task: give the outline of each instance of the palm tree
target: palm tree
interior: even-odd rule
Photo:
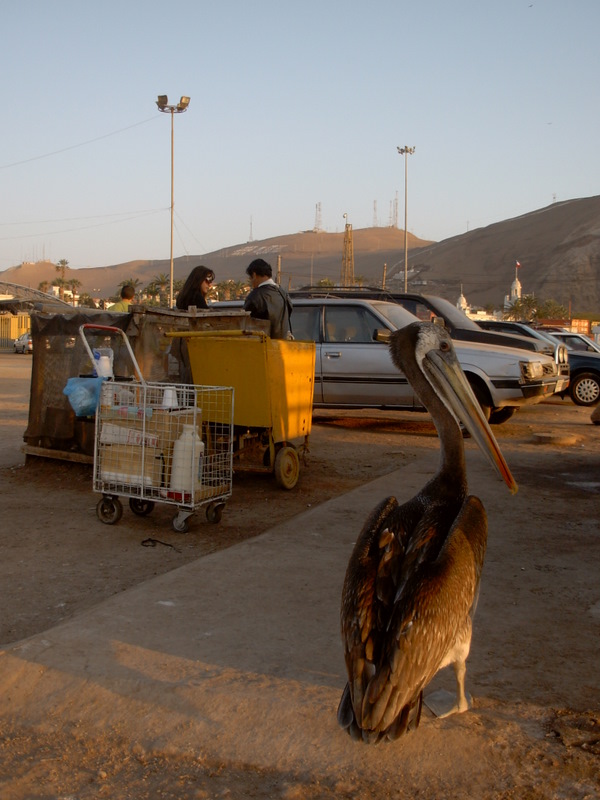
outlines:
[[[227,300],[238,299],[245,297],[249,290],[247,282],[235,281],[232,279],[228,279],[217,284],[213,284],[209,292],[209,299]]]
[[[56,278],[52,283],[53,286],[57,286],[59,289],[59,294],[60,298],[64,300],[64,292],[67,285],[65,278],[65,274],[69,267],[67,259],[60,259],[55,266],[56,273],[57,271],[60,277]]]
[[[551,298],[550,300],[544,301],[538,308],[536,314],[536,319],[557,319],[564,320],[568,319],[568,312],[565,307]]]
[[[534,295],[524,295],[519,299],[515,300],[504,315],[506,319],[529,321],[535,317],[537,305]]]
[[[47,281],[41,281],[38,286],[38,290],[44,293],[47,293],[50,286],[50,283]]]
[[[168,306],[167,295],[170,284],[170,277],[164,273],[160,273],[152,279],[148,287],[149,290],[151,286],[159,295],[160,303],[161,306]]]
[[[96,308],[96,305],[92,297],[87,293],[82,293],[79,297],[79,306],[87,308]]]
[[[60,259],[55,266],[56,271],[60,273],[61,280],[64,280],[66,271],[69,269],[69,262],[65,259]]]
[[[53,280],[51,286],[57,286],[59,290],[59,296],[61,300],[64,300],[64,294],[67,283],[64,278],[58,277]]]
[[[75,305],[75,294],[77,289],[82,285],[80,280],[74,279],[70,279],[66,281],[67,287],[71,289],[72,295],[72,304]]]

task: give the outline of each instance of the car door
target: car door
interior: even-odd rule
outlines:
[[[291,319],[292,330],[295,341],[311,341],[315,342],[315,374],[313,404],[318,404],[323,402],[321,371],[321,324],[322,308],[318,305],[301,306],[295,302]]]
[[[322,402],[327,405],[378,406],[398,406],[412,408],[415,403],[414,393],[407,379],[393,364],[387,343],[375,341],[375,331],[387,326],[365,306],[348,304],[330,305],[325,303],[323,309],[323,341],[320,354]]]

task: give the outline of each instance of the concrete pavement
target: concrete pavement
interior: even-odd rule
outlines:
[[[377,781],[398,774],[398,748],[365,748],[352,742],[336,725],[336,708],[345,678],[338,619],[341,587],[349,554],[367,513],[382,498],[401,489],[403,498],[413,495],[435,470],[438,452],[429,450],[412,465],[310,510],[256,538],[208,556],[120,594],[65,623],[5,649],[0,656],[0,691],[5,699],[3,715],[31,725],[47,725],[49,719],[72,723],[92,736],[114,729],[130,741],[159,752],[203,753],[218,759],[291,772],[304,771],[338,780],[353,774]],[[418,737],[408,737],[402,747],[402,760],[414,757],[427,741],[441,743],[453,726],[465,727],[459,718],[442,727],[425,719]],[[475,452],[473,472],[480,475],[488,505],[504,503],[508,493]],[[453,689],[453,678],[448,674],[445,685]]]

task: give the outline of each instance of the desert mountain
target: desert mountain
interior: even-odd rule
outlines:
[[[534,294],[542,300],[553,299],[571,308],[572,312],[597,312],[600,308],[600,196],[555,203],[545,208],[435,243],[422,240],[409,233],[407,237],[409,290],[441,295],[455,303],[462,289],[470,305],[501,304],[515,276],[515,263],[520,262],[519,278],[525,294]],[[307,231],[236,245],[207,254],[181,257],[174,260],[174,279],[184,279],[194,265],[202,263],[214,269],[218,280],[245,281],[244,269],[253,258],[262,257],[281,271],[281,283],[286,288],[296,288],[325,278],[340,283],[345,234]],[[402,291],[404,283],[404,232],[395,228],[370,228],[353,230],[354,274],[366,284],[381,285],[385,271],[387,287]],[[134,277],[143,287],[159,274],[169,274],[169,260],[135,261],[99,268],[69,269],[69,276],[82,282],[79,291],[104,297],[116,294],[121,281]],[[0,274],[1,280],[35,288],[43,281],[51,282],[57,275],[55,265],[47,261],[9,268]]]

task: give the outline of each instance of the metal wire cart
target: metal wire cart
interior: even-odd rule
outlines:
[[[215,523],[220,521],[225,502],[232,492],[233,416],[233,389],[229,387],[163,383],[148,383],[144,381],[126,336],[120,329],[82,324],[80,331],[92,359],[96,358],[96,371],[100,374],[110,365],[99,363],[98,354],[111,348],[90,348],[86,338],[86,329],[93,329],[105,335],[105,342],[114,333],[124,338],[135,369],[136,379],[120,383],[109,377],[101,383],[96,418],[93,489],[103,495],[97,505],[97,516],[105,524],[115,524],[122,516],[123,506],[120,498],[128,497],[131,511],[140,516],[149,515],[157,501],[178,507],[171,525],[176,532],[187,532],[189,519],[200,507],[205,506],[207,521]]]

